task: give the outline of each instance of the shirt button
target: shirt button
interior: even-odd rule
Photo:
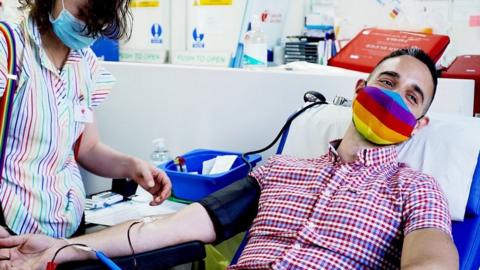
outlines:
[[[330,196],[332,194],[331,190],[327,189],[326,189],[324,193],[326,197],[327,196]]]
[[[295,244],[294,245],[294,249],[300,249],[301,247],[302,246],[298,243],[297,243]]]
[[[308,222],[307,225],[308,228],[313,230],[315,228],[315,224],[312,222]]]

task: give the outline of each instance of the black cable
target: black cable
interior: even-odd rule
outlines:
[[[271,148],[281,137],[285,130],[289,128],[293,120],[299,116],[301,114],[307,110],[315,106],[320,105],[327,104],[329,103],[324,100],[320,99],[320,101],[317,101],[310,104],[304,107],[295,113],[291,116],[289,118],[281,129],[280,131],[275,138],[270,144],[263,148],[257,150],[244,153],[241,155],[241,159],[248,165],[249,169],[248,168],[248,173],[250,173],[252,169],[252,165],[250,163],[246,158],[246,156],[263,152]]]
[[[134,265],[134,269],[138,269],[137,261],[136,259],[136,255],[131,241],[130,232],[134,225],[136,225],[142,223],[142,221],[136,221],[132,223],[131,223],[128,228],[127,233],[128,244],[129,244],[132,254],[133,263]]]
[[[54,263],[57,256],[60,252],[61,251],[66,248],[68,247],[75,246],[80,246],[84,247],[89,248],[88,246],[84,244],[75,243],[73,244],[68,244],[64,246],[63,246],[56,251],[51,261],[53,263]]]

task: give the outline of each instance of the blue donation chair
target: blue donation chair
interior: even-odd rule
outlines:
[[[455,244],[459,253],[460,263],[460,270],[480,270],[480,152],[479,154],[472,182],[464,221],[463,222],[455,221],[452,222],[452,232]],[[282,153],[283,147],[289,132],[287,131],[282,138],[282,140],[277,153]],[[235,259],[237,259],[240,254],[238,251]],[[244,245],[247,243],[241,243]]]
[[[316,107],[311,109],[303,114],[293,122],[290,128],[285,130],[282,136],[276,153],[304,157],[318,156],[326,152],[326,145],[330,140],[342,137],[347,127],[351,121],[351,109],[339,106],[327,105],[327,107]],[[459,253],[460,265],[460,270],[475,270],[480,269],[480,154],[477,149],[472,150],[472,160],[470,170],[474,170],[473,177],[471,182],[465,214],[463,221],[452,221],[452,229],[453,239]],[[447,119],[443,124],[447,123],[447,128],[465,128],[461,132],[472,133],[478,133],[479,125],[478,121],[475,122],[476,127],[462,124],[457,125],[451,124],[449,117],[454,117],[453,123],[461,122],[469,118],[462,116],[447,116],[441,115]],[[237,262],[246,242],[245,238],[231,263]],[[459,138],[447,138],[439,140],[447,142],[456,140],[459,141]],[[465,147],[468,141],[461,141],[460,144]],[[451,156],[441,156],[440,158],[447,159],[452,158]],[[442,134],[442,136],[447,137],[452,134]],[[440,126],[437,117],[436,127]],[[438,162],[435,155],[433,162]],[[475,142],[480,139],[474,138]]]
[[[459,253],[460,259],[460,270],[475,270],[480,269],[480,155],[479,155],[471,187],[466,211],[465,220],[462,222],[458,222],[454,221],[452,225],[454,241]]]

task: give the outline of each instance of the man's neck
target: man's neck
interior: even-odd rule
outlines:
[[[359,151],[366,148],[370,148],[379,147],[364,139],[357,131],[352,123],[347,130],[340,144],[337,149],[337,153],[344,162],[351,162],[355,160]]]

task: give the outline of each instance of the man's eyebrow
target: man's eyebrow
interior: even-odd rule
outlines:
[[[379,77],[383,75],[386,75],[394,78],[398,78],[396,79],[400,78],[400,74],[394,71],[385,71],[381,72],[378,76]]]

